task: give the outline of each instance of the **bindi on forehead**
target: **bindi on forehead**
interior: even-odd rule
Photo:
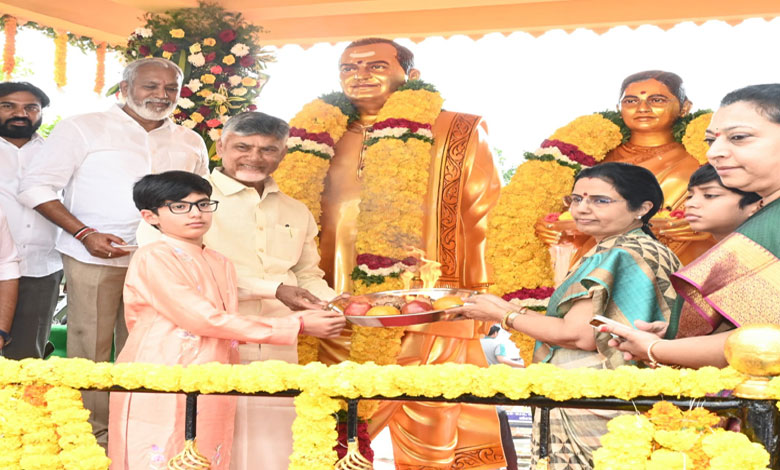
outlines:
[[[641,92],[640,90],[640,95],[644,95],[648,93],[647,92],[643,90]]]

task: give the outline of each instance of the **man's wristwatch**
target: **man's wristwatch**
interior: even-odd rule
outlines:
[[[9,344],[12,340],[12,338],[9,333],[3,330],[0,330],[0,336],[4,341],[4,346]]]

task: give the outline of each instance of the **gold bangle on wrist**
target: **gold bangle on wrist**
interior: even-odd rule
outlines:
[[[653,341],[649,344],[646,352],[647,356],[650,361],[650,367],[655,368],[663,365],[656,360],[652,353],[652,348],[657,344],[663,341],[663,339],[658,339]]]
[[[513,329],[512,325],[515,319],[519,316],[527,313],[527,309],[525,307],[521,307],[520,312],[510,311],[506,313],[501,323],[501,326],[503,329],[508,331],[511,327]]]

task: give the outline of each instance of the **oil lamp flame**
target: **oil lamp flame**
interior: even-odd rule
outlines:
[[[421,263],[419,267],[419,275],[423,285],[423,289],[430,289],[435,287],[436,283],[441,276],[442,272],[441,269],[441,263],[424,258],[425,252],[415,247],[407,247],[407,251],[413,256],[419,259]]]

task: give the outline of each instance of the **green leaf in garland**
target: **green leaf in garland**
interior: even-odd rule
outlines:
[[[409,80],[399,87],[397,91],[412,90],[425,90],[434,93],[438,92],[434,85],[428,83],[421,80]]]
[[[674,140],[679,143],[681,143],[686,131],[688,124],[694,119],[704,114],[712,112],[710,109],[706,109],[702,110],[698,110],[692,113],[688,113],[688,114],[678,119],[674,124],[672,129],[673,133]]]
[[[356,108],[343,92],[334,91],[320,96],[319,98],[328,104],[339,108],[343,114],[348,117],[348,124],[358,120],[360,116]]]
[[[621,144],[626,143],[629,139],[631,134],[631,130],[627,126],[624,121],[620,112],[619,111],[605,110],[606,111],[599,112],[604,118],[609,120],[619,127],[622,137]]]

